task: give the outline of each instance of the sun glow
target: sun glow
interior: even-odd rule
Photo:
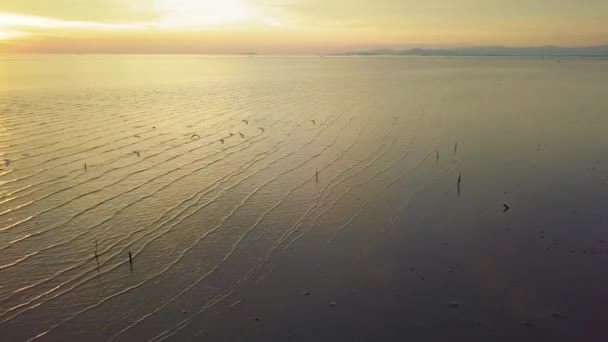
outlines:
[[[243,0],[200,1],[196,0],[156,0],[155,5],[155,10],[163,14],[158,24],[162,27],[199,28],[227,24],[232,24],[253,19],[258,15],[256,9],[249,3]]]

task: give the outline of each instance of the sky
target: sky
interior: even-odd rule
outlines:
[[[254,52],[268,54],[317,54],[376,48],[442,47],[491,45],[512,46],[533,46],[544,45],[583,46],[608,44],[608,0],[288,0],[0,0],[0,53],[235,53]]]

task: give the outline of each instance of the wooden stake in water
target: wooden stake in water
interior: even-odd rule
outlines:
[[[459,198],[460,198],[461,188],[461,180],[462,172],[460,172],[458,177],[457,184],[457,193]]]
[[[131,271],[133,270],[133,263],[132,254],[130,250],[128,253],[130,265]]]
[[[97,264],[97,269],[99,273],[100,270],[100,265],[98,257],[98,252],[97,254],[98,248],[98,244],[96,239],[95,244],[95,250],[94,254]]]

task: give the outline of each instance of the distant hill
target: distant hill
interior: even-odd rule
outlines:
[[[406,55],[415,56],[574,56],[595,57],[608,56],[608,45],[603,46],[577,47],[542,46],[536,47],[511,47],[489,46],[454,48],[436,49],[431,49],[417,48],[401,50],[389,49],[375,49],[371,50],[355,51],[333,54],[335,56],[408,56]]]

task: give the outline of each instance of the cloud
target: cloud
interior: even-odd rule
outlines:
[[[63,21],[84,21],[108,23],[151,21],[157,20],[159,14],[153,10],[155,0],[0,0],[0,12],[13,13],[36,17],[52,18]]]

